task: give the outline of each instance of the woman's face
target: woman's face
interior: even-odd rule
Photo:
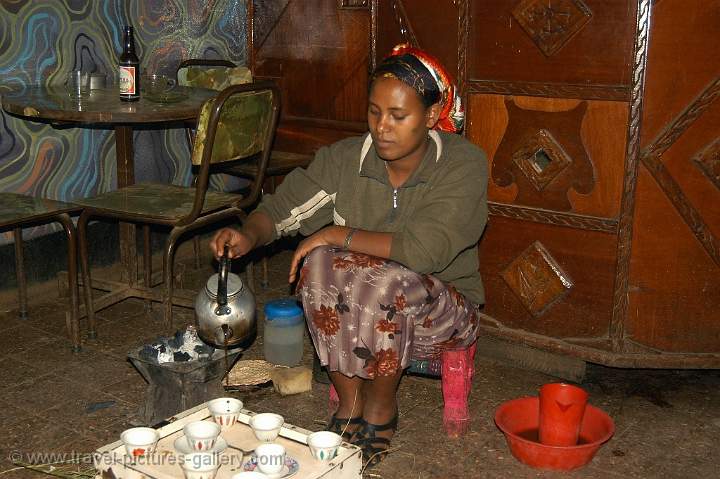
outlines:
[[[368,124],[375,148],[380,158],[389,161],[401,160],[422,152],[427,138],[428,131],[436,123],[439,111],[439,105],[434,105],[429,108],[424,106],[417,92],[412,88],[403,82],[394,78],[378,78],[373,82],[370,92],[368,112]]]

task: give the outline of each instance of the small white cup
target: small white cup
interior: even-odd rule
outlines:
[[[159,432],[153,428],[145,427],[136,427],[125,430],[121,434],[121,439],[126,449],[127,455],[133,458],[150,455],[153,451],[160,437]]]
[[[238,415],[244,404],[239,399],[225,397],[212,400],[208,404],[208,409],[216,423],[220,426],[222,431],[226,430],[232,426],[237,422]]]
[[[319,431],[309,435],[307,439],[307,443],[313,456],[318,460],[323,461],[329,461],[336,457],[340,445],[342,441],[342,437],[334,432],[328,431]]]
[[[286,452],[284,446],[274,443],[260,444],[255,450],[257,465],[257,467],[261,473],[268,475],[277,475],[282,471],[285,464]]]
[[[181,465],[185,479],[213,479],[217,473],[220,466],[219,455],[205,452],[196,452],[182,456],[182,461]]]
[[[284,418],[278,414],[270,413],[261,413],[250,418],[249,423],[257,439],[264,442],[272,442],[278,437],[280,430],[284,422]]]
[[[189,446],[195,451],[208,451],[214,447],[221,430],[219,425],[213,422],[207,421],[197,421],[186,424],[183,430]]]

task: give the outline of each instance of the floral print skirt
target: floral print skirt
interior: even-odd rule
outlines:
[[[307,257],[301,270],[297,290],[302,301],[310,332],[321,362],[331,371],[338,371],[349,377],[357,376],[368,379],[391,375],[409,366],[411,359],[422,360],[438,359],[444,350],[463,349],[475,342],[478,326],[478,307],[451,286],[430,275],[419,274],[398,263],[368,255],[325,246],[314,249]]]

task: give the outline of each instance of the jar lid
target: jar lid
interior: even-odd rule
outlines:
[[[229,273],[227,281],[227,295],[232,296],[240,292],[243,288],[243,284],[242,279],[238,275],[233,273]],[[214,273],[208,280],[206,284],[206,289],[213,298],[217,297],[218,277],[218,273]]]
[[[301,316],[303,312],[295,298],[290,297],[288,298],[283,298],[269,301],[265,304],[264,311],[266,318],[269,320],[279,317],[285,318],[292,317]]]

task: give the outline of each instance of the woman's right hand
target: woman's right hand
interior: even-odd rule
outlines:
[[[223,255],[224,246],[228,244],[228,256],[230,259],[240,257],[248,253],[254,247],[255,241],[246,233],[233,228],[224,228],[216,232],[210,243],[210,248],[213,252],[215,258],[219,258]]]

